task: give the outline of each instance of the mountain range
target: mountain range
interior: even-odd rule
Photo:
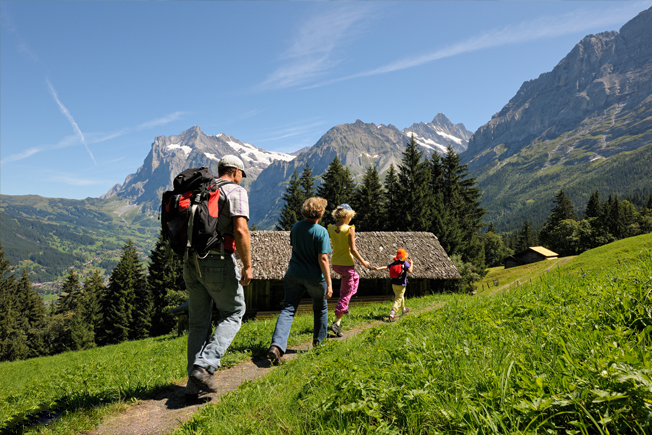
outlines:
[[[177,135],[156,137],[142,166],[133,174],[128,175],[123,184],[117,184],[100,198],[106,199],[114,197],[130,202],[131,207],[139,207],[147,213],[152,214],[158,210],[161,192],[171,188],[174,176],[186,168],[205,166],[217,173],[216,167],[220,157],[227,154],[239,155],[243,161],[247,175],[244,185],[250,192],[251,221],[261,229],[272,229],[283,204],[281,199],[287,182],[296,168],[300,172],[309,164],[316,176],[322,175],[336,154],[343,164],[349,167],[355,177],[360,176],[368,165],[375,165],[381,173],[400,162],[405,145],[413,135],[425,155],[445,152],[450,145],[457,153],[465,150],[471,134],[462,124],[454,124],[441,112],[430,123],[416,123],[402,131],[391,125],[377,125],[358,120],[354,123],[335,126],[325,133],[316,144],[294,155],[267,151],[222,133],[214,136],[205,134],[197,125]]]

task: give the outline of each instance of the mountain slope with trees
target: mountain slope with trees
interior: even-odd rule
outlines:
[[[483,191],[489,218],[500,229],[512,228],[528,217],[533,225],[541,225],[547,214],[547,199],[562,187],[578,203],[585,203],[596,188],[605,194],[616,194],[622,197],[633,193],[648,194],[652,189],[652,173],[649,169],[652,162],[652,31],[652,8],[641,13],[622,27],[619,32],[606,32],[585,37],[553,70],[525,83],[508,104],[487,123],[475,132],[463,157]]]

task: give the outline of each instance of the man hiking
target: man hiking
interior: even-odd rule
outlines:
[[[248,227],[249,211],[248,196],[246,191],[240,184],[245,176],[243,160],[233,155],[226,155],[219,161],[217,181],[220,185],[218,228],[224,238],[222,244],[209,251],[203,258],[191,249],[183,267],[183,276],[189,296],[189,327],[187,353],[189,378],[186,388],[186,400],[196,400],[200,391],[209,392],[217,392],[213,374],[220,366],[220,361],[240,328],[242,318],[245,312],[245,303],[243,287],[249,284],[252,278],[252,270],[250,248],[250,236]],[[211,320],[213,304],[219,312],[220,318],[215,329],[211,335]],[[243,264],[243,270],[239,271],[234,254],[237,249]]]

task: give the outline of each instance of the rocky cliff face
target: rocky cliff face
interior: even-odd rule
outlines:
[[[161,193],[172,188],[172,180],[180,172],[190,167],[208,166],[213,173],[217,175],[217,163],[222,156],[232,154],[239,156],[243,161],[247,175],[245,186],[249,186],[268,165],[276,160],[291,161],[295,157],[284,153],[269,152],[221,133],[215,136],[209,136],[202,132],[199,127],[195,126],[179,134],[168,137],[162,136],[156,137],[151,149],[144,162],[137,172],[126,177],[124,184],[115,186],[100,198],[108,198],[116,196],[136,204],[144,206],[144,210],[150,211],[158,209]]]
[[[534,224],[541,224],[549,214],[553,198],[560,188],[575,201],[578,210],[582,210],[592,191],[599,189],[602,194],[627,195],[636,192],[648,192],[652,183],[651,171],[645,167],[652,153],[652,8],[642,12],[619,30],[586,36],[553,70],[525,83],[505,107],[471,137],[467,151],[461,154],[483,192],[483,204],[489,212],[485,219],[494,222],[499,229],[514,229],[527,219]]]
[[[463,156],[473,171],[487,165],[500,165],[532,144],[555,143],[546,150],[548,158],[538,163],[537,170],[558,163],[575,163],[607,158],[619,152],[635,149],[649,142],[652,134],[652,9],[648,9],[623,26],[619,32],[611,31],[585,37],[553,70],[523,84],[518,92],[500,112],[496,114],[470,138],[467,151]]]

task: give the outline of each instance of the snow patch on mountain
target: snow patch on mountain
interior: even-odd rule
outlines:
[[[226,141],[229,146],[241,153],[240,157],[244,160],[252,162],[257,162],[264,163],[268,165],[277,160],[288,161],[294,160],[295,156],[283,153],[263,151],[250,144],[245,142],[239,143],[232,141]]]
[[[189,146],[177,144],[171,144],[166,147],[171,150],[174,149],[180,149],[184,152],[185,156],[189,156],[188,155],[192,150],[193,149]]]
[[[208,158],[212,160],[216,161],[220,162],[218,161],[221,159],[214,155],[216,154],[208,153],[204,153],[204,155]]]
[[[462,140],[459,138],[450,134],[437,130],[436,129],[435,133],[443,137],[453,141],[459,144],[462,144]]]
[[[416,143],[422,147],[430,149],[437,150],[444,153],[447,152],[447,147],[444,145],[438,143],[431,139],[427,138],[420,137],[420,136],[413,132],[409,130],[405,132],[409,137],[413,135]],[[449,135],[451,138],[458,139],[453,136]],[[438,132],[439,135],[443,133]]]

